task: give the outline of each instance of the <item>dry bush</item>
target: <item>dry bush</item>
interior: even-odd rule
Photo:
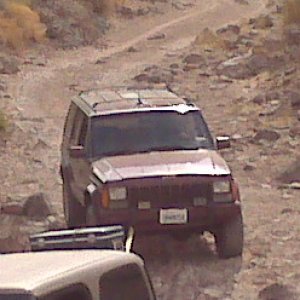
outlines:
[[[284,21],[286,25],[295,24],[300,24],[300,0],[287,0],[284,5]]]
[[[41,23],[39,14],[31,9],[28,5],[29,1],[2,1],[1,4],[2,9],[0,12],[0,43],[5,46],[8,46],[15,49],[24,47],[30,42],[39,42],[45,39],[46,27],[45,25]]]
[[[194,42],[194,45],[202,48],[203,49],[220,49],[224,50],[228,49],[229,45],[227,41],[224,40],[217,35],[211,30],[207,28],[205,28],[200,35],[197,36]]]

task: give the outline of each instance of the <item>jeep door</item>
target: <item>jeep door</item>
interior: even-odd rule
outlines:
[[[70,110],[69,115],[70,121],[66,125],[62,150],[63,159],[62,162],[62,173],[64,181],[64,188],[68,189],[68,194],[82,204],[84,204],[84,193],[89,181],[89,176],[90,170],[88,158],[89,149],[88,145],[89,135],[89,129],[90,125],[88,116],[76,106],[73,104]]]

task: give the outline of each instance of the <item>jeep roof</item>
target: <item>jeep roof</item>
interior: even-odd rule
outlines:
[[[103,115],[127,112],[162,110],[175,110],[180,113],[184,113],[195,110],[200,110],[196,107],[167,89],[128,89],[124,88],[116,89],[112,88],[110,89],[94,89],[82,92],[75,98],[73,100],[86,114],[90,116]]]
[[[136,255],[119,251],[111,250],[71,250],[69,251],[55,251],[35,252],[0,255],[0,271],[0,292],[30,292],[38,296],[45,294],[57,289],[79,282],[86,283],[89,274],[93,275],[96,269],[100,276],[103,272],[110,270],[114,267],[120,266],[126,263],[136,263],[142,267],[143,261]]]

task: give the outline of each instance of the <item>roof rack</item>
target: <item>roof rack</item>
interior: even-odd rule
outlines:
[[[123,103],[126,107],[127,105],[138,106],[151,106],[151,102],[155,99],[167,100],[168,99],[183,99],[178,97],[169,86],[164,84],[160,86],[145,87],[137,86],[115,86],[94,88],[86,90],[80,91],[79,96],[94,112],[99,110],[98,105],[108,105],[116,103],[119,105]]]

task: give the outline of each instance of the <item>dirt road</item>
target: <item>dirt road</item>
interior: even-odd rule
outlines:
[[[46,145],[37,149],[36,155],[44,167],[34,169],[34,175],[27,175],[35,178],[39,185],[49,196],[55,210],[62,214],[61,187],[57,171],[59,164],[59,149],[64,119],[70,98],[80,90],[97,86],[122,85],[130,83],[132,78],[148,67],[155,65],[160,66],[178,62],[181,54],[205,27],[216,29],[230,23],[237,23],[241,20],[255,16],[265,10],[265,2],[254,0],[245,5],[229,0],[204,1],[184,13],[173,12],[165,16],[160,16],[148,23],[145,19],[132,21],[123,26],[119,25],[118,30],[112,30],[107,37],[107,49],[96,49],[91,46],[74,50],[44,51],[42,58],[45,62],[44,66],[24,65],[20,73],[9,78],[9,91],[23,118],[17,122],[21,127],[30,132],[34,120],[43,119],[41,123],[35,122],[35,132]],[[245,253],[243,259],[219,260],[213,250],[212,238],[208,236],[184,243],[172,241],[168,243],[158,240],[151,251],[147,250],[145,256],[159,299],[187,300],[192,299],[257,299],[258,291],[269,284],[276,283],[297,286],[300,273],[298,263],[299,253],[299,223],[297,214],[281,214],[287,206],[292,206],[295,211],[300,211],[294,195],[282,202],[282,191],[270,189],[264,181],[264,170],[257,175],[262,181],[258,180],[252,176],[248,177],[240,166],[240,161],[232,161],[231,165],[242,186],[246,232]],[[207,91],[206,95],[200,103],[212,124],[214,131],[222,128],[227,116],[221,104],[226,96],[219,92]],[[193,89],[196,83],[186,79],[178,83],[182,94],[186,84],[187,89]],[[216,101],[211,102],[209,96],[217,97]],[[230,91],[235,92],[241,87],[236,86]],[[130,47],[137,51],[127,51]]]

